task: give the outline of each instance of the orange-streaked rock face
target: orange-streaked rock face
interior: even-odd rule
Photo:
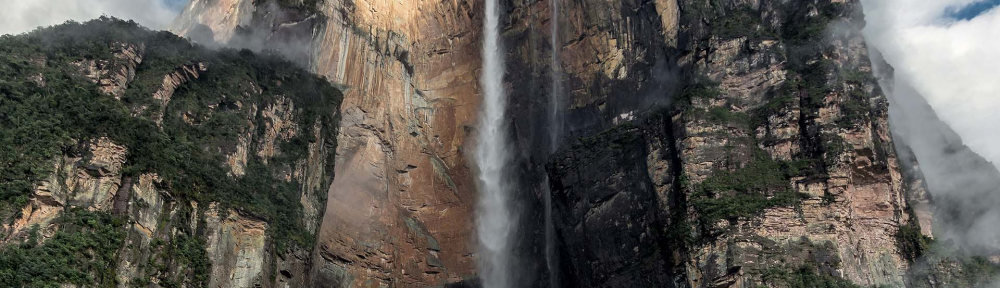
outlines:
[[[107,138],[103,137],[82,143],[86,157],[61,155],[52,160],[53,172],[48,178],[42,180],[32,195],[30,201],[21,211],[21,215],[10,225],[4,225],[5,234],[4,243],[25,240],[33,225],[38,225],[42,241],[54,235],[58,227],[50,224],[68,207],[79,207],[94,211],[106,211],[112,208],[114,199],[122,182],[122,168],[127,158],[127,148],[113,142]]]
[[[227,43],[233,35],[234,29],[238,26],[243,26],[248,25],[254,11],[256,10],[253,1],[239,0],[192,0],[185,9],[175,21],[171,30],[179,35],[185,35],[196,29],[197,25],[205,25],[213,31],[214,40],[220,43]]]
[[[216,41],[225,41],[238,24],[267,29],[269,40],[280,39],[295,26],[311,23],[304,38],[308,68],[344,89],[334,180],[327,194],[323,211],[310,275],[312,284],[339,287],[422,287],[457,282],[474,275],[474,230],[475,176],[465,156],[472,149],[479,102],[481,1],[465,0],[441,1],[346,0],[322,2],[317,10],[325,16],[300,15],[296,17],[254,16],[252,1],[201,0],[189,5],[175,30],[183,34],[199,23],[213,29]],[[796,100],[763,117],[755,128],[708,121],[685,111],[650,121],[662,129],[644,130],[646,155],[629,155],[647,162],[628,177],[650,177],[639,202],[650,202],[635,225],[673,225],[665,219],[687,195],[682,185],[701,183],[717,172],[747,165],[757,150],[776,161],[797,161],[828,143],[815,143],[821,134],[842,139],[845,149],[825,163],[822,179],[791,177],[789,188],[805,196],[798,208],[779,207],[764,209],[761,215],[715,226],[728,231],[715,240],[683,248],[664,247],[655,269],[679,274],[673,280],[697,287],[738,287],[761,279],[753,274],[777,259],[761,251],[776,249],[803,251],[834,251],[838,275],[863,285],[899,284],[908,265],[895,243],[895,231],[907,224],[904,180],[891,145],[886,115],[870,115],[849,129],[838,127],[850,89],[880,97],[870,82],[853,87],[842,83],[810,108]],[[646,1],[562,0],[557,38],[570,132],[588,135],[631,120],[688,85],[680,80],[704,77],[718,83],[720,97],[691,101],[694,110],[726,109],[746,114],[764,106],[795,75],[789,66],[787,44],[777,37],[715,37],[709,23],[689,1],[667,0]],[[513,117],[534,116],[547,90],[548,67],[547,43],[552,10],[547,0],[505,3],[503,35],[506,45]],[[853,34],[822,44],[833,48],[813,60],[829,60],[839,68],[871,73],[867,50],[859,35]],[[726,1],[717,8],[731,14],[742,8],[761,15],[761,26],[781,30],[781,1]],[[517,146],[530,153],[537,141],[532,131],[539,123],[513,118]],[[241,155],[239,151],[229,160],[237,176]],[[601,283],[619,278],[602,274],[589,283]],[[610,183],[638,184],[609,175]],[[547,161],[531,158],[527,166],[542,166]],[[588,218],[581,221],[596,225],[602,222]],[[594,263],[571,263],[579,268]]]
[[[337,154],[336,177],[329,193],[326,211],[319,235],[319,252],[326,265],[320,271],[342,269],[352,276],[340,284],[367,287],[398,285],[406,287],[438,285],[458,281],[473,274],[471,208],[474,201],[474,186],[463,148],[468,147],[468,127],[474,127],[477,112],[478,26],[472,16],[473,1],[328,1],[321,9],[328,17],[323,29],[314,36],[313,70],[346,87]],[[325,277],[326,273],[317,273],[316,277]]]
[[[335,177],[327,196],[327,205],[319,230],[314,280],[336,286],[375,287],[393,285],[430,286],[459,281],[473,275],[472,208],[474,201],[473,177],[465,157],[479,105],[477,91],[479,58],[477,6],[475,1],[414,1],[350,0],[346,1],[325,1],[317,9],[326,17],[311,31],[309,64],[312,70],[344,88],[342,120],[338,141]],[[225,42],[236,25],[251,25],[252,13],[244,14],[252,1],[197,1],[188,6],[178,21],[175,31],[183,35],[198,23],[212,28],[216,41]],[[239,156],[230,161],[239,163]]]

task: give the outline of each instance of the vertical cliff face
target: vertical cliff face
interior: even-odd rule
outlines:
[[[177,32],[189,32],[188,28],[202,24],[214,31],[215,40],[236,45],[266,39],[262,47],[298,52],[292,57],[344,89],[343,120],[338,137],[336,178],[330,187],[318,239],[313,275],[317,285],[338,287],[431,286],[460,281],[473,275],[472,208],[474,193],[471,171],[465,159],[479,99],[476,94],[478,60],[479,4],[473,1],[419,2],[373,1],[326,1],[313,6],[281,6],[276,3],[256,4],[248,0],[239,2],[213,1],[192,3],[180,18]],[[213,11],[229,7],[248,6],[256,10],[250,14],[227,14],[226,21],[216,20]],[[290,39],[300,47],[270,46],[274,39]],[[247,32],[227,39],[234,27],[231,23],[240,23]]]
[[[635,177],[647,169],[642,151],[621,151],[617,149],[587,151],[581,147],[572,148],[588,156],[578,159],[566,159],[558,153],[551,160],[570,165],[587,165],[596,171],[579,172],[567,171],[549,173],[553,203],[553,221],[556,225],[555,250],[561,264],[557,271],[546,271],[540,256],[544,252],[542,194],[551,190],[540,187],[551,152],[537,147],[549,146],[549,125],[566,124],[555,129],[563,132],[558,142],[572,144],[576,138],[593,136],[604,130],[636,119],[644,110],[669,104],[671,95],[676,94],[680,73],[676,64],[680,14],[675,1],[560,1],[558,33],[555,47],[550,43],[553,8],[548,1],[517,1],[507,4],[509,13],[504,35],[508,51],[508,71],[519,71],[509,74],[511,126],[519,149],[517,174],[523,188],[515,198],[524,200],[524,236],[522,257],[536,262],[524,266],[522,273],[545,279],[545,273],[557,273],[567,287],[586,285],[600,286],[657,285],[670,282],[671,275],[662,273],[669,262],[666,244],[657,242],[652,235],[661,233],[648,228],[662,225],[655,207],[641,206],[660,194],[631,195],[609,198],[614,193],[636,189],[647,191],[662,191],[672,175],[663,174],[654,185]],[[548,97],[541,96],[552,92],[552,71],[557,71],[561,87],[564,110],[558,113],[563,119],[550,123]],[[564,198],[558,194],[568,179],[582,181],[582,187],[568,187],[584,195]],[[667,173],[671,153],[661,150],[660,159],[650,159],[650,166]],[[551,49],[558,49],[560,68],[549,67]],[[608,157],[629,156],[626,160]],[[627,150],[645,145],[629,145]],[[661,144],[663,149],[671,149],[668,144]],[[611,186],[600,190],[599,185]]]
[[[626,47],[658,47],[668,59],[674,58],[682,75],[677,83],[684,91],[669,100],[665,92],[660,101],[675,103],[669,107],[636,112],[638,128],[614,128],[595,137],[579,139],[572,148],[563,150],[548,164],[554,196],[564,202],[556,206],[566,256],[577,261],[567,261],[568,271],[583,287],[618,286],[622,272],[595,273],[590,267],[616,267],[636,263],[670,277],[654,278],[627,277],[631,286],[729,287],[786,286],[798,281],[838,283],[848,281],[861,285],[903,286],[909,263],[897,242],[898,231],[910,223],[903,179],[889,130],[887,100],[878,88],[860,31],[864,24],[855,1],[679,1],[678,32],[670,31],[672,14],[659,15],[659,22],[633,17],[620,26],[656,27],[664,38],[643,37],[628,41],[629,36],[615,38]],[[610,153],[623,142],[649,156],[640,159],[629,153]],[[621,71],[639,68],[631,77],[654,70],[626,62]],[[612,93],[608,102],[636,94],[628,91],[622,97]],[[585,155],[604,155],[612,159],[594,160]],[[606,214],[624,218],[611,222]],[[648,3],[668,8],[672,4]],[[645,9],[651,11],[674,11],[670,9]],[[626,120],[633,114],[620,113]]]
[[[503,2],[502,35],[507,51],[508,119],[516,145],[517,203],[524,229],[518,232],[519,286],[543,286],[544,273],[558,273],[568,287],[785,287],[804,281],[835,285],[904,286],[911,259],[898,237],[916,224],[928,234],[926,210],[909,204],[927,205],[912,161],[900,161],[889,132],[888,103],[873,77],[868,52],[858,30],[865,24],[856,1],[700,0],[560,0],[558,45],[550,44],[551,2],[530,0]],[[177,269],[206,269],[204,283],[223,286],[418,287],[449,285],[475,277],[473,213],[476,185],[466,156],[472,149],[479,103],[480,36],[483,8],[480,1],[382,1],[378,0],[306,1],[193,0],[175,23],[175,31],[201,43],[259,50],[272,49],[335,84],[344,94],[336,136],[327,127],[298,122],[303,104],[277,95],[269,102],[218,103],[219,107],[237,107],[249,122],[221,150],[228,166],[227,177],[248,178],[259,163],[282,163],[282,144],[306,135],[314,139],[295,155],[301,158],[277,173],[300,184],[299,218],[307,231],[316,231],[314,245],[271,254],[273,231],[282,225],[238,209],[203,202],[168,201],[155,193],[156,174],[110,179],[150,205],[124,204],[134,219],[193,219],[183,226],[199,232],[210,269],[191,264]],[[156,80],[159,102],[133,104],[132,114],[168,118],[171,95],[213,70],[213,64],[177,63]],[[67,199],[44,181],[22,214],[33,215],[9,227],[47,226]],[[566,103],[563,146],[552,156],[548,148],[550,72],[559,70]],[[548,272],[543,259],[541,192],[552,192],[560,268]],[[123,69],[88,74],[111,94],[148,60],[122,55]],[[125,241],[151,244],[166,231],[142,220]],[[135,265],[160,250],[127,248],[118,274],[138,273]],[[271,86],[253,81],[239,91],[253,95]],[[562,68],[547,67],[552,49],[558,49]],[[204,114],[180,114],[185,122],[204,123]],[[80,62],[94,71],[108,70],[99,62]],[[547,173],[552,186],[543,190],[541,173]],[[129,51],[150,50],[148,46],[122,46]]]
[[[316,277],[328,277],[325,269],[343,269],[350,278],[338,285],[372,287],[397,285],[418,287],[457,282],[473,275],[472,209],[475,195],[471,172],[465,161],[479,105],[476,87],[479,64],[478,33],[480,25],[472,17],[478,13],[480,3],[472,1],[408,1],[328,1],[319,8],[327,18],[313,40],[314,53],[311,64],[314,70],[345,86],[344,122],[339,139],[342,144],[338,150],[339,176],[333,186],[321,230],[319,252],[328,261]]]
[[[696,70],[719,82],[719,93],[706,99],[691,98],[692,108],[680,114],[680,147],[692,153],[691,159],[681,155],[683,165],[696,193],[689,198],[697,214],[712,213],[716,202],[700,199],[725,197],[729,187],[712,187],[713,180],[728,176],[726,170],[743,168],[769,161],[778,161],[790,168],[784,175],[791,185],[778,189],[790,189],[802,199],[788,203],[791,207],[762,209],[760,218],[748,217],[720,226],[718,222],[700,224],[728,232],[695,251],[687,270],[705,275],[704,281],[712,281],[740,266],[741,280],[752,279],[777,263],[788,265],[813,262],[823,274],[827,270],[861,285],[902,285],[907,263],[898,248],[895,236],[900,226],[907,224],[900,172],[888,129],[887,102],[871,75],[871,65],[859,31],[864,19],[854,14],[856,2],[759,3],[760,26],[753,32],[778,34],[772,41],[754,39],[750,36],[737,36],[733,39],[709,40],[709,51],[716,40],[721,48],[714,53],[692,59]],[[773,256],[773,251],[790,250],[801,240],[818,245],[836,259],[808,259],[803,255]],[[718,117],[717,107],[758,118],[762,122],[734,125],[740,114]],[[743,154],[748,160],[727,160],[728,153],[711,153],[712,149],[730,149],[723,146],[735,146],[736,155]],[[752,19],[759,15],[736,4],[731,13]],[[724,32],[736,25],[748,23],[724,23],[720,29]],[[706,120],[696,116],[700,108],[707,112]],[[710,134],[723,127],[728,135]],[[740,145],[756,145],[742,152]],[[712,266],[728,269],[713,273]],[[698,208],[700,200],[712,204]],[[726,254],[744,258],[733,261]]]
[[[582,139],[556,155],[550,165],[555,216],[554,222],[560,233],[561,262],[568,277],[562,277],[569,287],[673,287],[677,278],[671,272],[674,266],[671,243],[666,240],[673,234],[662,228],[667,226],[667,218],[663,216],[671,195],[659,194],[669,185],[662,175],[669,175],[675,168],[663,156],[673,154],[664,125],[670,123],[662,114],[635,123],[620,126],[594,136]]]
[[[177,25],[179,33],[201,24],[215,31],[215,40],[223,42],[233,23],[245,23],[246,34],[269,39],[298,38],[292,42],[308,44],[290,51],[308,51],[302,63],[345,88],[344,118],[339,137],[337,176],[331,188],[317,250],[326,263],[316,265],[316,282],[366,286],[390,285],[419,286],[455,282],[474,275],[471,213],[475,188],[465,155],[476,144],[469,141],[478,106],[479,37],[482,11],[481,3],[469,1],[399,3],[391,1],[325,1],[312,8],[294,4],[278,7],[283,12],[274,17],[275,5],[255,5],[256,12],[248,20],[218,21],[211,11],[246,5],[219,1],[191,4],[180,19],[197,22]],[[591,133],[631,119],[638,108],[657,104],[674,89],[666,85],[677,77],[668,50],[676,47],[680,12],[676,1],[644,3],[637,1],[565,1],[562,12],[566,23],[560,30],[567,82],[573,83],[570,104],[573,130]],[[531,148],[544,145],[545,117],[543,92],[549,84],[536,80],[548,78],[540,55],[548,55],[542,35],[550,14],[548,2],[528,1],[504,4],[503,37],[509,48],[508,81],[511,93],[511,123],[517,138],[519,172],[519,209],[527,213],[538,210],[538,184],[547,152]],[[516,254],[527,261],[518,265],[528,282],[546,272],[534,256],[541,252],[537,238],[541,222],[535,217],[525,217]],[[237,34],[228,43],[237,46],[247,41]],[[290,32],[292,26],[305,26],[309,34]]]
[[[0,42],[9,56],[0,72],[19,82],[0,82],[0,91],[17,95],[50,95],[48,91],[87,91],[67,98],[78,102],[3,100],[9,115],[57,115],[31,126],[17,121],[34,118],[0,116],[0,123],[22,128],[0,138],[29,153],[2,153],[3,191],[3,241],[17,258],[0,258],[0,263],[47,263],[31,256],[87,238],[107,245],[69,251],[89,261],[31,279],[40,283],[158,287],[475,287],[475,169],[466,158],[472,150],[480,98],[482,1],[389,1],[375,0],[309,1],[194,0],[176,21],[174,31],[206,46],[274,50],[292,63],[242,50],[207,51],[166,33],[153,33],[111,19]],[[699,0],[558,0],[502,1],[501,34],[506,51],[509,128],[515,147],[513,195],[520,222],[513,254],[517,287],[547,287],[546,274],[555,272],[567,287],[794,287],[798,283],[817,283],[837,287],[918,285],[905,275],[942,280],[944,276],[909,269],[917,253],[906,237],[931,233],[928,191],[907,143],[896,143],[889,131],[888,100],[879,88],[860,29],[865,25],[856,0]],[[559,267],[550,269],[544,264],[542,193],[551,193]],[[561,121],[551,121],[548,101],[555,70],[566,101]],[[11,140],[54,127],[70,127],[35,142]],[[551,128],[564,132],[558,152],[549,150]],[[85,41],[71,33],[89,29],[110,32]],[[53,48],[38,44],[53,39],[65,46]],[[559,29],[551,30],[553,12],[559,16]],[[27,113],[36,107],[50,107],[45,113]],[[294,65],[325,77],[316,79]]]

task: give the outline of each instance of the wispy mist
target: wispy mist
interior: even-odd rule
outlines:
[[[864,5],[868,23],[866,30],[868,41],[883,53],[887,62],[896,67],[896,77],[913,84],[913,88],[924,96],[943,121],[949,124],[963,139],[967,145],[993,163],[1000,163],[1000,112],[1000,81],[996,81],[997,65],[1000,61],[1000,15],[1000,9],[985,10],[968,20],[962,20],[949,17],[947,13],[984,1],[962,0],[864,0]]]
[[[865,38],[895,70],[893,79],[883,79],[883,86],[890,99],[890,114],[894,136],[909,147],[920,164],[935,206],[935,237],[952,243],[973,254],[994,254],[1000,250],[1000,210],[1000,174],[994,165],[1000,162],[1000,81],[996,80],[996,65],[1000,60],[1000,11],[982,3],[990,1],[952,0],[863,0],[867,23]],[[964,11],[968,17],[954,17],[954,11]],[[875,58],[876,70],[891,69],[880,65],[880,61]]]
[[[0,34],[17,34],[30,31],[41,26],[48,26],[62,23],[68,20],[73,20],[81,22],[97,18],[103,15],[112,16],[123,19],[131,19],[142,25],[152,29],[166,29],[179,12],[179,8],[188,0],[42,0],[0,0],[0,30]]]

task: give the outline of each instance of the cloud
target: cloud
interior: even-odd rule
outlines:
[[[168,7],[175,10],[179,10],[184,8],[184,6],[186,6],[189,1],[190,0],[163,0],[163,1],[166,5]]]
[[[995,164],[1000,162],[1000,83],[997,78],[1000,61],[1000,15],[1000,9],[984,10],[972,19],[964,20],[948,17],[948,14],[985,1],[961,0],[863,0],[868,26],[865,31],[868,41],[884,54],[886,61],[896,68],[896,77],[910,83],[916,91],[923,95],[940,118],[955,130],[970,148]]]
[[[882,83],[890,99],[890,114],[895,140],[908,144],[920,164],[935,205],[935,237],[954,243],[969,253],[995,255],[1000,249],[1000,230],[996,229],[996,223],[1000,222],[1000,174],[995,165],[1000,162],[1000,86],[996,65],[1000,60],[1000,10],[986,4],[998,1],[944,0],[862,0],[868,24],[864,31],[867,42],[880,53],[872,53],[878,71],[886,68],[879,65],[879,55],[896,69],[894,83]],[[954,16],[955,11],[969,10],[967,19]]]
[[[161,0],[0,0],[0,30],[0,34],[17,34],[30,31],[40,26],[46,26],[63,23],[68,20],[85,21],[105,15],[126,19],[131,19],[142,25],[152,29],[166,29],[187,0],[166,0],[169,4]]]

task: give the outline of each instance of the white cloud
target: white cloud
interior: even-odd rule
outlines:
[[[989,10],[970,20],[946,19],[947,11],[975,2],[971,0],[863,0],[867,23],[865,38],[895,69],[895,84],[886,86],[890,97],[890,114],[894,135],[900,143],[909,144],[921,166],[935,203],[935,237],[951,241],[970,252],[994,255],[1000,250],[1000,230],[994,228],[1000,220],[1000,180],[995,169],[967,150],[963,150],[957,138],[996,167],[1000,160],[1000,82],[998,78],[1000,62],[1000,9]],[[950,127],[942,127],[938,117]]]
[[[63,23],[68,20],[85,21],[105,15],[126,19],[131,19],[144,26],[154,29],[166,29],[179,12],[171,9],[160,0],[0,0],[0,34],[16,34],[30,31],[40,26],[46,26]]]
[[[979,1],[971,0],[863,0],[868,24],[866,32],[869,43],[884,53],[887,61],[896,68],[896,76],[912,84],[917,91],[924,96],[939,116],[959,134],[970,148],[995,164],[1000,163],[1000,78],[1000,22],[1000,9],[993,9],[967,21],[958,21],[944,17],[947,10]]]

